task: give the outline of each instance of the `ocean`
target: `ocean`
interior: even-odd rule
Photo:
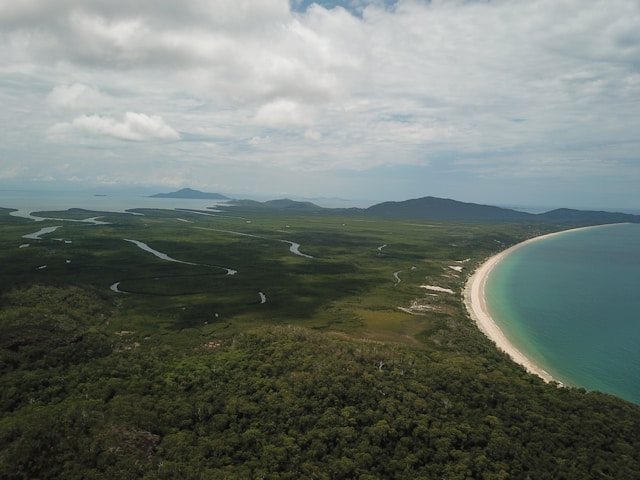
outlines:
[[[491,272],[485,290],[487,305],[495,321],[514,345],[531,360],[549,373],[557,380],[567,385],[606,392],[640,405],[640,224],[617,224],[567,232],[524,245],[505,257]]]
[[[140,208],[161,209],[193,209],[215,211],[215,207],[221,200],[186,199],[164,198],[154,198],[147,195],[127,193],[120,193],[101,195],[85,192],[33,191],[14,191],[6,190],[0,192],[0,207],[16,209],[11,215],[29,217],[29,213],[41,211],[60,211],[75,208],[104,212],[124,212],[130,209]]]
[[[37,191],[0,189],[0,207],[18,209],[12,215],[29,217],[28,212],[47,211],[61,211],[73,208],[110,212],[123,212],[130,209],[139,208],[182,209],[214,210],[217,204],[227,202],[225,200],[182,199],[170,198],[155,198],[148,196],[152,194],[118,192],[105,194],[96,194],[84,191]],[[361,200],[351,200],[331,198],[310,199],[319,206],[330,208],[344,208],[357,207],[364,208],[376,202]]]

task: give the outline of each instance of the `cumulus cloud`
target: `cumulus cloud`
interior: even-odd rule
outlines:
[[[261,106],[254,117],[254,123],[269,127],[303,126],[312,124],[312,118],[313,114],[310,110],[306,109],[298,103],[288,100],[277,100]]]
[[[45,2],[32,0],[25,6],[4,4],[0,13],[0,25],[6,29],[5,36],[20,56],[43,62],[65,62],[94,67],[136,69],[144,68],[159,69],[173,78],[177,75],[185,87],[198,89],[199,93],[216,91],[231,94],[238,100],[285,97],[327,99],[344,92],[344,87],[363,67],[362,57],[367,41],[360,22],[343,9],[328,10],[313,5],[303,14],[294,15],[290,12],[288,0],[192,0],[181,3],[178,9],[175,2],[166,0],[143,0],[138,2],[61,0]]]
[[[118,139],[134,141],[163,140],[176,140],[181,137],[173,128],[166,124],[161,116],[151,116],[141,113],[127,112],[122,121],[109,117],[97,115],[82,115],[75,118],[72,122],[60,123],[55,125],[49,129],[49,135],[54,138],[73,133],[113,137]]]
[[[43,131],[59,145],[96,142],[105,137],[136,141],[149,148],[135,150],[136,162],[161,158],[197,167],[270,165],[298,171],[341,169],[361,171],[398,166],[437,167],[439,172],[487,178],[491,169],[542,176],[555,169],[541,167],[545,157],[565,166],[637,161],[640,148],[637,108],[640,91],[640,3],[627,0],[506,0],[474,1],[448,0],[295,0],[293,10],[289,0],[26,0],[0,3],[0,125],[13,140],[11,154],[30,148],[48,149],[36,142]],[[181,140],[158,151],[147,140]],[[181,133],[158,117],[126,112],[161,112]],[[590,176],[593,169],[584,169],[574,175]],[[65,150],[61,157],[81,154]]]
[[[66,110],[93,110],[97,108],[103,107],[109,103],[109,97],[98,90],[92,87],[79,83],[75,83],[68,85],[56,85],[47,97],[47,101],[48,105],[55,109]]]

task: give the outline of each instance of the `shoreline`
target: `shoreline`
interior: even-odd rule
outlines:
[[[497,348],[505,353],[515,362],[524,367],[527,372],[537,375],[546,382],[556,382],[562,387],[563,383],[554,378],[551,374],[535,363],[513,345],[510,340],[503,332],[491,316],[486,303],[485,287],[491,272],[496,265],[514,251],[524,246],[540,240],[570,232],[606,226],[616,225],[618,224],[603,224],[569,229],[538,236],[519,243],[490,257],[478,267],[468,279],[463,289],[463,301],[470,317],[485,336],[495,343]]]

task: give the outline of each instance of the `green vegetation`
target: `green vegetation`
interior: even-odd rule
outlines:
[[[162,198],[177,198],[200,199],[226,199],[229,197],[216,193],[212,193],[195,190],[188,188],[184,188],[178,191],[169,193],[161,193],[153,195],[151,197]]]
[[[148,210],[142,215],[109,214],[76,210],[51,213],[51,218],[79,220],[100,215],[106,226],[59,220],[35,223],[0,212],[0,405],[0,479],[43,478],[209,478],[374,479],[637,478],[640,471],[640,407],[608,395],[549,385],[528,374],[497,351],[468,318],[459,296],[467,274],[488,255],[526,238],[565,227],[557,224],[499,224],[395,221],[341,212],[270,211],[244,204],[222,213]],[[164,260],[124,239],[136,239],[182,263]],[[20,238],[47,226],[62,226],[38,240]],[[419,285],[436,285],[456,293],[428,292]],[[283,240],[299,243],[301,252],[314,258],[296,255]]]

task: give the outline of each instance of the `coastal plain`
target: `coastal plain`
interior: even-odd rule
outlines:
[[[549,384],[515,364],[479,330],[465,308],[464,291],[469,276],[488,258],[524,240],[572,227],[559,223],[422,221],[371,217],[347,211],[306,212],[238,206],[203,210],[138,209],[125,213],[74,210],[32,213],[39,221],[10,215],[10,209],[0,211],[2,406],[0,421],[0,476],[11,478],[351,478],[586,478],[590,476],[633,478],[640,470],[640,407],[605,394]]]
[[[193,328],[205,337],[219,331],[269,323],[291,322],[311,328],[403,342],[413,341],[426,317],[455,317],[459,309],[459,295],[465,274],[472,270],[480,257],[539,232],[531,227],[505,227],[489,232],[483,225],[406,222],[336,214],[306,215],[233,207],[224,212],[205,211],[135,210],[128,214],[71,210],[63,212],[37,212],[36,217],[51,219],[37,222],[10,218],[13,225],[5,231],[5,290],[33,282],[55,286],[80,285],[116,303],[124,319],[112,318],[109,324],[130,323],[134,312],[141,324],[150,324],[150,330],[138,329],[139,335],[156,335]],[[402,326],[369,328],[382,311],[401,319]],[[425,291],[424,284],[432,284],[431,290]]]

